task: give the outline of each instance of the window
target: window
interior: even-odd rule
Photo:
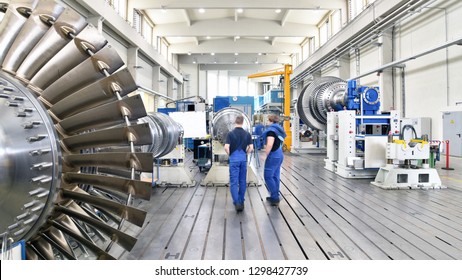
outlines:
[[[248,78],[244,76],[230,76],[229,79],[229,95],[232,96],[254,96],[255,94],[254,92],[255,88],[254,86],[256,84],[252,82],[250,82]],[[252,83],[253,87],[250,86]]]
[[[350,0],[348,1],[349,13],[349,19],[351,20],[361,13],[365,5],[364,0]]]
[[[127,15],[127,0],[106,0],[115,10],[117,13],[125,19],[126,19]]]
[[[242,77],[239,77],[239,96],[249,96],[248,88],[247,83],[248,85],[248,78],[244,76],[240,76]],[[251,96],[253,96],[252,94]]]
[[[142,16],[140,11],[135,9],[133,15],[133,27],[137,32],[141,34],[142,24]]]
[[[207,91],[208,103],[211,104],[213,103],[213,99],[217,96],[218,86],[218,71],[207,71]]]
[[[221,96],[225,96],[229,95],[228,90],[228,71],[218,71],[218,83],[219,87],[218,88],[217,95]]]
[[[309,40],[309,55],[312,55],[316,50],[316,41],[315,37],[311,37]]]
[[[331,26],[332,31],[332,35],[333,35],[340,31],[342,27],[342,22],[341,11],[339,10],[337,10],[332,13],[331,18],[332,28]]]
[[[239,94],[239,77],[237,76],[230,76],[229,79],[229,95],[234,96],[238,96]]]
[[[159,77],[160,78],[159,83],[159,92],[162,94],[167,95],[168,93],[168,78],[166,74],[161,73]]]
[[[330,21],[326,20],[320,25],[319,30],[319,37],[320,43],[319,41],[320,46],[324,45],[327,41],[329,38],[329,22]]]
[[[150,25],[148,21],[144,20],[144,17],[143,19],[143,23],[142,34],[146,41],[150,44],[152,44],[153,27]]]
[[[154,49],[159,50],[159,49],[158,45],[159,46],[160,37],[154,36],[153,35],[152,44],[154,48]]]
[[[302,46],[302,61],[305,61],[309,56],[310,54],[309,45],[310,47],[309,42],[310,39],[309,38],[305,40],[304,39],[304,43],[303,41],[301,48]]]
[[[247,90],[248,96],[255,96],[257,95],[256,84],[256,83],[248,79],[247,80],[247,86],[248,84]]]
[[[171,63],[174,68],[178,70],[179,69],[179,65],[178,56],[177,54],[171,54],[172,60],[172,62]]]
[[[168,55],[168,45],[166,41],[164,40],[166,39],[161,38],[160,43],[161,43],[160,54],[164,56],[166,59]]]
[[[295,53],[295,54],[290,55],[291,63],[291,65],[296,65],[297,67],[300,63],[300,59],[299,61],[300,54],[299,53]]]
[[[213,103],[213,99],[217,96],[256,96],[256,83],[250,80],[245,76],[230,76],[228,71],[207,71],[207,94],[209,103]]]
[[[184,96],[180,96],[181,92],[180,91],[180,84],[176,81],[174,81],[173,86],[172,93],[173,91],[173,97],[181,98]],[[194,111],[194,110],[195,109],[191,110]]]

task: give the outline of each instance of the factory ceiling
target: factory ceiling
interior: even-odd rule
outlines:
[[[215,65],[225,67],[242,65],[263,64],[279,65],[291,62],[291,54],[300,52],[301,44],[308,38],[318,35],[318,24],[332,11],[339,10],[346,11],[347,0],[287,0],[283,1],[263,0],[239,0],[235,1],[225,0],[200,0],[196,1],[186,0],[130,0],[128,9],[139,9],[154,25],[154,34],[164,38],[169,46],[169,52],[178,55],[181,64],[193,63]]]

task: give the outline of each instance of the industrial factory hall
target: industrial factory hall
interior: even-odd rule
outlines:
[[[451,264],[462,259],[462,70],[462,0],[287,0],[283,1],[203,0],[0,0],[0,253],[2,261],[17,260],[22,264],[65,263],[105,263],[98,260],[113,260],[123,264],[147,261],[188,265],[190,261],[237,261],[241,265],[258,261],[273,265],[273,261],[304,261],[356,260],[418,263],[433,260]],[[269,269],[259,276],[272,276]]]

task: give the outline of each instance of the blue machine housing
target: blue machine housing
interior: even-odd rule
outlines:
[[[254,147],[255,149],[260,150],[264,147],[263,138],[261,137],[265,129],[265,126],[262,124],[257,124],[252,127],[252,135]]]
[[[253,116],[255,110],[255,106],[254,97],[250,96],[218,96],[214,98],[213,103],[213,112],[217,112],[224,108],[229,107],[233,107],[241,109],[244,113],[248,114],[249,118]]]
[[[358,86],[356,80],[349,80],[347,83],[347,95],[346,99],[347,101],[346,110],[355,110],[364,117],[356,119],[356,133],[359,135],[387,135],[391,126],[389,118],[377,118],[377,116],[389,116],[389,113],[379,113],[380,107],[379,87],[374,87]],[[364,141],[356,141],[356,148],[359,150],[364,151]],[[374,118],[368,118],[368,116],[374,116]]]
[[[349,110],[362,110],[364,115],[376,115],[378,110],[380,109],[380,103],[379,96],[378,87],[369,87],[361,86],[357,87],[356,80],[349,80],[347,84],[348,85],[347,94],[347,101],[348,99],[347,108]]]

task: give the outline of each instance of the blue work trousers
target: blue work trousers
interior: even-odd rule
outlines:
[[[229,163],[230,183],[230,190],[234,205],[235,204],[244,204],[246,188],[247,165],[247,161],[234,161]]]
[[[284,158],[283,153],[281,147],[279,149],[269,154],[266,159],[264,169],[264,177],[266,184],[266,186],[272,200],[277,201],[279,200],[280,178],[280,169]]]

